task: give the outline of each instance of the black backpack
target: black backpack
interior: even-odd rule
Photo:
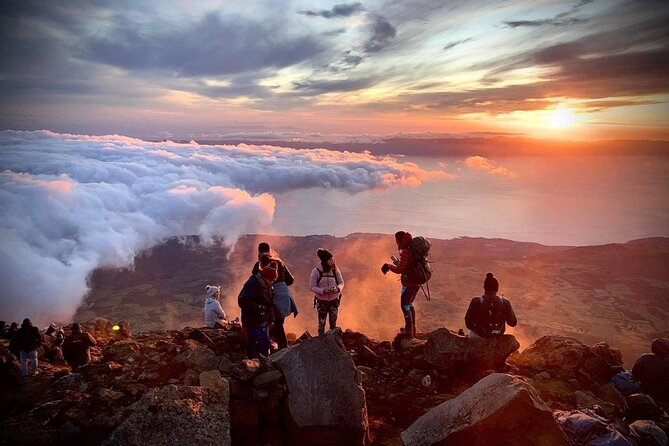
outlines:
[[[484,297],[480,296],[480,309],[482,322],[481,325],[485,332],[491,335],[497,335],[502,334],[502,330],[505,322],[503,313],[505,301],[504,297],[500,297],[499,303],[495,309],[491,302],[487,307],[484,307]]]
[[[427,259],[429,255],[431,246],[431,242],[424,237],[419,236],[413,238],[409,244],[408,248],[412,256],[412,261],[408,266],[407,273],[407,278],[410,282],[422,285],[428,282],[432,276],[432,268],[429,261]]]

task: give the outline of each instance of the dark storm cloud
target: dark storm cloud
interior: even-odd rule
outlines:
[[[365,10],[361,3],[354,3],[350,4],[339,4],[335,5],[329,10],[322,10],[318,11],[314,10],[303,10],[298,13],[301,14],[314,17],[333,18],[344,17],[348,17],[357,13],[361,12]]]
[[[172,71],[182,76],[223,75],[267,68],[283,68],[309,59],[322,51],[321,43],[311,36],[288,37],[280,25],[239,18],[222,18],[216,13],[209,13],[202,20],[189,24],[181,29],[167,31],[163,28],[145,29],[125,21],[118,21],[112,31],[103,37],[90,39],[86,44],[83,56],[89,59],[130,70],[161,70]]]
[[[370,25],[370,36],[365,45],[365,50],[369,53],[375,53],[384,49],[395,37],[397,33],[396,29],[385,17],[378,15],[373,15],[371,24]]]

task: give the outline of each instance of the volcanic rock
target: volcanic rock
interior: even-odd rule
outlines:
[[[487,376],[454,399],[449,400],[434,408],[420,418],[400,435],[405,446],[443,445],[473,445],[494,444],[498,446],[525,445],[539,445],[568,446],[569,442],[552,416],[552,412],[543,402],[534,388],[517,377],[511,375],[495,373]]]
[[[293,444],[300,445],[364,445],[368,427],[367,410],[364,391],[360,383],[361,375],[343,344],[341,330],[337,328],[317,337],[304,340],[296,345],[280,351],[269,357],[275,366],[283,373],[288,389],[287,406],[293,423],[289,424],[289,432]]]
[[[507,358],[521,346],[513,335],[503,335],[485,339],[460,336],[451,332],[445,328],[440,328],[426,335],[428,339],[424,351],[424,358],[443,373],[449,374],[454,371],[465,369],[469,372],[473,370],[479,370],[494,369],[504,365]]]
[[[103,444],[107,446],[137,444],[149,446],[154,445],[179,444],[214,445],[230,445],[230,418],[227,406],[214,392],[198,387],[168,385],[161,388],[153,389],[141,398],[131,416],[117,428]]]

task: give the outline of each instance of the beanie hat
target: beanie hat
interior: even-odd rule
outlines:
[[[207,285],[205,288],[207,295],[207,297],[214,297],[215,294],[219,291],[220,291],[220,287],[219,286]]]
[[[665,338],[657,338],[652,341],[651,346],[651,351],[657,356],[661,358],[669,357],[669,339]]]
[[[317,255],[321,261],[322,263],[326,263],[329,259],[333,257],[333,255],[328,251],[320,247],[317,251]]]
[[[494,276],[494,275],[490,272],[486,274],[486,277],[484,281],[484,289],[486,293],[497,293],[499,289],[499,285],[498,281]]]
[[[262,242],[258,244],[258,251],[262,253],[269,253],[270,251],[270,247],[269,243],[265,242]]]
[[[262,277],[268,281],[274,282],[278,277],[278,265],[276,261],[272,261],[265,266],[260,266],[259,271]]]

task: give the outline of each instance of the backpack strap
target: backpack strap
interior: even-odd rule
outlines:
[[[320,269],[317,268],[318,273],[317,286],[321,285],[320,284],[320,282],[324,274],[324,272]]]
[[[505,300],[504,297],[500,297],[500,303],[496,313],[494,323],[495,325],[495,329],[500,330],[503,324],[504,323],[502,319],[503,315],[504,304]]]

